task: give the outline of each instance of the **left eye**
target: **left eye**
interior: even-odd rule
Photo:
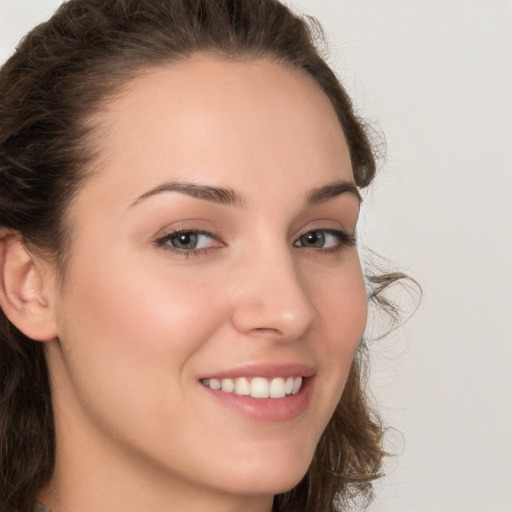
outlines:
[[[317,249],[331,249],[347,245],[353,245],[355,242],[354,237],[349,236],[344,232],[340,230],[329,230],[324,229],[320,230],[316,230],[310,231],[300,236],[294,244],[296,246]]]
[[[168,234],[156,242],[160,245],[168,245],[175,249],[182,251],[192,251],[207,248],[215,244],[214,236],[206,232],[196,231],[182,231]]]

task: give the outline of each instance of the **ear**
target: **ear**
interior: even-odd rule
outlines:
[[[48,341],[57,337],[57,329],[53,309],[55,293],[55,280],[48,263],[43,261],[28,250],[19,234],[5,229],[0,229],[0,306],[10,321],[23,333],[30,338],[39,341]]]

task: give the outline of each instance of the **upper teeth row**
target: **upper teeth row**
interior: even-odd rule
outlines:
[[[217,379],[213,378],[209,379],[202,379],[201,383],[215,390],[219,390],[229,393],[233,392],[238,395],[247,396],[249,395],[254,398],[281,398],[291,394],[295,394],[300,390],[302,383],[302,377],[278,377],[270,380],[261,377],[257,377],[250,379],[244,377],[233,379]]]

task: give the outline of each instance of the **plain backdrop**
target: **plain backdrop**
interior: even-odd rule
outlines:
[[[405,326],[384,340],[370,344],[373,364],[372,387],[387,422],[394,427],[387,445],[395,454],[388,462],[388,476],[379,483],[371,512],[512,512],[512,69],[512,2],[507,0],[298,0],[290,3],[300,11],[316,15],[327,30],[331,47],[330,60],[343,80],[361,114],[386,136],[387,154],[375,186],[367,193],[360,230],[363,243],[390,259],[392,269],[406,271],[421,283],[424,293],[421,308]],[[0,0],[0,62],[9,56],[18,40],[29,28],[52,12],[60,0]]]

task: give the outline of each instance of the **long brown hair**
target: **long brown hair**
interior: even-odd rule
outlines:
[[[228,59],[270,59],[298,69],[311,76],[331,101],[347,139],[355,181],[359,187],[367,187],[373,180],[376,170],[374,154],[362,122],[355,114],[348,95],[315,46],[315,39],[321,36],[321,29],[315,19],[297,16],[277,0],[71,0],[60,7],[51,19],[32,30],[22,41],[0,72],[0,225],[18,232],[29,246],[42,251],[57,262],[63,271],[70,250],[71,235],[65,214],[70,201],[91,169],[95,159],[94,130],[87,121],[126,81],[152,67],[187,59],[193,52],[206,52]],[[0,511],[5,512],[31,512],[38,491],[48,480],[54,467],[55,447],[51,391],[42,345],[24,336],[0,310]],[[303,479],[295,488],[274,498],[274,512],[325,512],[338,510],[351,500],[369,501],[372,491],[372,481],[379,476],[383,454],[382,445],[383,428],[377,415],[369,408],[364,391],[365,353],[361,347],[352,367],[342,398],[320,441],[311,466]],[[382,290],[403,276],[392,274],[369,278],[375,286],[369,293],[369,301],[379,301]]]

